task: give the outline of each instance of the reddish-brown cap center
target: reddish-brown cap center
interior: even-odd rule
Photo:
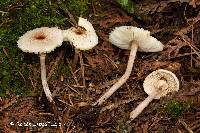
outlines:
[[[44,33],[43,32],[39,32],[40,33],[37,33],[34,35],[34,39],[39,40],[44,40],[46,37]]]
[[[77,35],[81,35],[85,33],[86,31],[87,30],[83,27],[79,26],[77,27],[76,28],[75,32]]]

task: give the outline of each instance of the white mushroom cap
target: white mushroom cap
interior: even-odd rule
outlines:
[[[133,40],[137,42],[139,46],[138,51],[143,52],[158,52],[163,50],[163,44],[155,38],[151,36],[150,37],[150,32],[147,30],[142,29],[144,28],[139,28],[131,26],[119,26],[121,27],[117,27],[110,33],[109,37],[109,41],[113,44],[122,49],[130,49],[130,42]]]
[[[161,69],[154,71],[148,75],[145,79],[143,84],[144,90],[148,95],[150,95],[157,91],[158,93],[155,98],[156,99],[160,99],[160,97],[162,97],[166,95],[171,92],[176,91],[180,90],[179,89],[179,81],[175,74],[167,70]],[[163,90],[158,90],[156,89],[160,89],[159,88]]]
[[[22,36],[21,36],[17,42],[18,47],[23,51],[25,52],[34,53],[48,53],[54,50],[54,49],[62,44],[63,40],[62,30],[61,30],[56,27],[48,28],[50,27],[40,27],[42,28],[37,28],[27,32]]]
[[[66,30],[63,31],[64,40],[66,41],[70,41],[75,47],[76,48],[82,50],[87,50],[91,49],[98,44],[98,36],[97,36],[95,31],[91,23],[86,19],[79,17],[78,26],[79,27],[71,27],[70,29]]]

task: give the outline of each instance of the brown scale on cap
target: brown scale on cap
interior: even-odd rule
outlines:
[[[75,30],[75,32],[78,36],[79,35],[85,34],[86,30],[84,27],[78,26],[77,26]]]
[[[163,76],[159,78],[161,79],[160,80],[168,81],[167,80],[164,76]]]

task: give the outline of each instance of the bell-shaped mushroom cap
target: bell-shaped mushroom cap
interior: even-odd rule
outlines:
[[[160,97],[164,96],[171,92],[176,91],[180,90],[179,89],[179,81],[175,74],[167,70],[161,69],[154,71],[148,75],[145,79],[143,84],[144,90],[148,95],[150,95],[157,91],[158,91],[158,93],[155,98],[156,99],[160,99]],[[156,90],[158,89],[163,89],[161,90]]]
[[[23,51],[26,52],[38,54],[36,53],[48,53],[54,50],[54,49],[62,44],[63,40],[62,30],[61,30],[56,27],[48,28],[50,27],[40,27],[42,28],[37,28],[27,32],[22,36],[21,36],[17,42],[18,47]]]
[[[122,49],[130,49],[130,42],[134,40],[135,41],[137,42],[139,46],[138,47],[138,51],[143,52],[158,52],[163,50],[163,44],[155,38],[151,36],[150,37],[150,32],[141,28],[139,28],[131,26],[119,26],[121,27],[117,27],[110,33],[109,37],[109,41],[113,44]]]
[[[70,41],[75,47],[76,48],[82,50],[87,50],[91,49],[98,44],[98,36],[97,36],[95,31],[91,23],[86,19],[79,17],[78,26],[76,27],[71,27],[70,29],[66,30],[63,31],[64,40],[66,41]]]

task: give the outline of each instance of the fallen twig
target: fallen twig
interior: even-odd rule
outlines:
[[[183,120],[179,119],[179,121],[178,122],[183,125],[186,130],[190,133],[194,133],[193,132],[190,128]]]

